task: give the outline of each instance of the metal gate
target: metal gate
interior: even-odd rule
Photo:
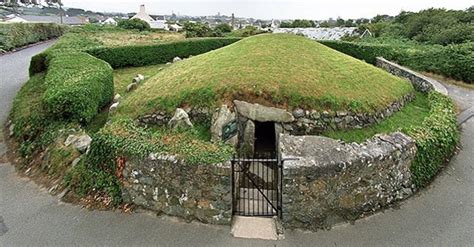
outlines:
[[[282,214],[282,169],[283,161],[276,155],[271,156],[250,158],[234,158],[232,161],[232,175],[233,215],[248,216],[277,216],[281,218]]]

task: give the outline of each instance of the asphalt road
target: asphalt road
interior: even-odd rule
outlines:
[[[462,142],[463,148],[450,164],[428,188],[403,203],[399,209],[392,209],[358,221],[353,225],[342,225],[327,231],[310,232],[294,231],[287,231],[283,241],[267,241],[236,239],[229,236],[230,227],[205,225],[197,223],[184,223],[171,218],[158,217],[144,213],[123,214],[118,212],[102,211],[90,211],[77,206],[63,203],[29,180],[18,176],[10,163],[0,163],[0,246],[24,246],[65,245],[95,246],[99,245],[130,246],[316,246],[474,246],[474,118],[470,118],[463,126]],[[27,68],[30,57],[48,47],[48,43],[0,57],[0,124],[5,122],[14,95],[27,79]],[[0,138],[0,155],[5,152],[5,147]]]

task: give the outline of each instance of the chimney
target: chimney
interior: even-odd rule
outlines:
[[[146,13],[145,9],[145,5],[143,3],[141,6],[140,4],[140,9],[139,13]]]

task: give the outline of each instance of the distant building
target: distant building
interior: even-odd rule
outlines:
[[[61,18],[60,16],[52,15],[45,16],[33,15],[16,15],[16,16],[8,18],[4,21],[7,23],[54,23],[58,24],[75,25],[83,25],[89,22],[87,18],[86,17],[82,17],[74,16],[75,17],[64,16]]]
[[[130,19],[139,19],[144,21],[148,23],[152,29],[163,29],[168,30],[168,27],[166,23],[166,18],[163,16],[159,18],[155,19],[146,13],[145,7],[146,6],[142,4],[140,7],[139,12],[134,16]]]
[[[114,21],[116,20],[110,17],[101,23],[104,23],[102,24],[111,25],[117,25],[117,21]]]
[[[272,29],[273,33],[290,33],[304,36],[311,39],[318,40],[339,40],[345,36],[358,36],[357,28],[353,27],[336,27],[334,28],[278,28]]]
[[[365,30],[360,36],[360,38],[364,38],[373,37],[373,35],[370,31],[369,29],[365,29]]]

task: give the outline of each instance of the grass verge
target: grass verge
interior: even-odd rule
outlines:
[[[389,133],[410,128],[413,126],[419,125],[429,115],[430,107],[428,96],[421,93],[416,93],[416,98],[405,106],[398,112],[394,113],[393,115],[374,125],[363,129],[354,129],[343,131],[325,131],[322,135],[335,139],[339,139],[348,142],[353,142],[362,143],[376,134],[385,133]]]

